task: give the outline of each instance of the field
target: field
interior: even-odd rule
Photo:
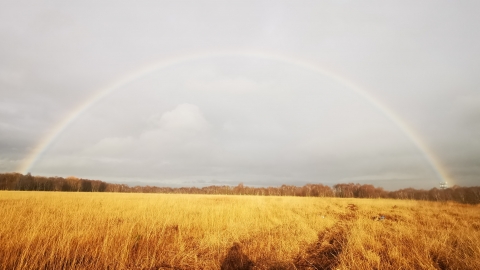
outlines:
[[[445,203],[375,199],[359,199],[192,195],[93,193],[23,192],[7,192],[0,192],[0,269],[229,269],[480,269],[480,206]]]

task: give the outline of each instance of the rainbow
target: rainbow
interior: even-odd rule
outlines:
[[[23,161],[17,170],[24,174],[30,171],[36,163],[68,126],[72,124],[78,117],[101,100],[118,89],[142,77],[162,69],[176,65],[192,61],[210,58],[230,56],[241,56],[281,62],[289,64],[312,71],[327,77],[348,88],[367,101],[393,123],[398,127],[401,131],[415,146],[420,151],[435,173],[440,182],[452,182],[446,171],[434,154],[415,131],[397,115],[380,101],[380,100],[347,79],[316,64],[294,57],[265,52],[238,50],[224,51],[206,52],[182,55],[165,59],[148,64],[110,83],[96,91],[95,94],[90,97],[69,113],[65,118],[55,125],[47,135],[42,138]]]

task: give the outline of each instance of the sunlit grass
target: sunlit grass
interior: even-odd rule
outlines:
[[[480,207],[453,203],[438,203],[413,201],[322,198],[191,195],[28,192],[0,192],[0,269],[60,269],[64,268],[87,269],[213,269],[246,266],[257,269],[307,269],[335,268],[344,269],[433,269],[437,268],[480,269]]]

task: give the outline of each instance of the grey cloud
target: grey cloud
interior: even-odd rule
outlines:
[[[172,57],[206,51],[231,50],[261,51],[282,55],[316,64],[365,89],[410,126],[461,185],[478,185],[478,162],[480,155],[478,52],[480,38],[477,2],[419,1],[381,2],[271,2],[267,1],[220,3],[215,1],[111,3],[93,1],[37,3],[33,1],[3,1],[0,5],[0,171],[13,171],[34,146],[76,107],[86,101],[98,90],[149,63]],[[215,179],[218,183],[264,185],[289,183],[362,181],[390,188],[412,186],[425,188],[437,181],[432,170],[419,151],[392,122],[348,88],[329,78],[291,64],[251,57],[231,56],[188,61],[165,68],[125,85],[81,115],[51,145],[33,168],[33,173],[64,176],[73,175],[113,181],[156,183],[164,185],[206,185]]]

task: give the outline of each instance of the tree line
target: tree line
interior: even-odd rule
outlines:
[[[241,183],[236,186],[230,186],[224,185],[220,186],[194,187],[182,187],[178,188],[149,186],[137,186],[131,187],[124,184],[119,184],[109,183],[98,180],[81,179],[73,176],[67,177],[53,177],[33,176],[29,173],[25,175],[18,173],[0,173],[0,190],[41,191],[86,192],[111,192],[144,193],[189,194],[208,194],[241,195],[282,196],[325,197],[354,198],[381,198],[404,199],[438,201],[454,201],[462,203],[476,204],[480,202],[480,186],[466,187],[454,186],[450,188],[442,189],[433,188],[429,190],[421,190],[410,188],[393,191],[386,191],[382,188],[367,184],[360,185],[351,183],[345,184],[336,184],[331,187],[323,184],[307,184],[303,186],[284,185],[277,187],[253,187],[245,186]]]

